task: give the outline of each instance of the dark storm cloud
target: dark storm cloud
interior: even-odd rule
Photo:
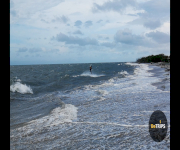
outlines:
[[[60,17],[56,17],[56,18],[51,21],[53,22],[58,22],[67,23],[69,21],[68,17],[67,17],[63,15],[63,16]]]
[[[53,36],[51,39],[52,40],[56,40],[60,42],[65,42],[67,44],[77,44],[82,46],[89,45],[98,45],[98,41],[96,39],[86,38],[80,38],[76,36],[77,37],[73,36],[68,36],[62,33],[60,33],[56,35],[56,37]]]
[[[83,35],[81,31],[79,30],[77,30],[72,33],[75,34]]]
[[[161,26],[161,24],[160,20],[154,20],[156,21],[151,20],[149,21],[144,22],[144,24],[143,25],[148,28],[151,29],[155,29]]]
[[[135,0],[114,0],[112,1],[108,1],[101,5],[99,5],[96,3],[93,4],[92,11],[93,12],[95,13],[101,11],[109,11],[113,10],[111,11],[122,12],[124,10],[125,10],[126,7],[131,6],[135,7],[137,4]]]
[[[85,22],[84,25],[86,27],[92,26],[92,21],[89,20]]]
[[[80,27],[82,24],[83,23],[79,20],[77,20],[74,25],[75,26]]]
[[[146,34],[146,36],[151,38],[155,41],[159,43],[169,43],[170,41],[170,36],[168,34],[161,32],[157,31],[155,32],[151,32]]]

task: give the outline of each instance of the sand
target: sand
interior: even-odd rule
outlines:
[[[151,65],[160,66],[161,68],[165,68],[165,71],[170,71],[170,62],[159,62],[157,63],[148,63]]]

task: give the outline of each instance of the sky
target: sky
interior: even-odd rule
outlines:
[[[150,55],[164,54],[170,56],[170,0],[87,0],[25,0],[10,0],[10,65],[48,64],[86,63],[111,62],[134,62],[139,58]]]

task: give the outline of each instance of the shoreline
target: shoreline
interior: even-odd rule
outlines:
[[[155,71],[156,70],[148,71],[154,73],[154,74],[157,78],[159,76],[161,79],[161,81],[159,82],[152,83],[152,85],[157,87],[157,89],[159,89],[163,91],[170,91],[170,75],[169,77],[170,73],[170,62],[160,62],[156,63],[146,63],[144,64],[148,64],[148,65],[153,67],[154,66],[160,67],[159,68],[159,69]],[[165,73],[166,71],[167,73],[163,75],[165,77],[162,77],[161,73],[158,71],[161,67],[163,70],[164,68]]]
[[[153,63],[148,63],[149,65],[154,66],[158,66],[162,68],[165,68],[165,71],[170,71],[170,62],[156,62],[158,63],[151,62]]]

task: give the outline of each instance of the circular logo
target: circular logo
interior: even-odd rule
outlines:
[[[162,111],[158,110],[156,111],[154,111],[151,116],[149,122],[149,129],[150,135],[153,140],[157,142],[161,142],[166,136],[168,128],[167,120],[165,115]]]

